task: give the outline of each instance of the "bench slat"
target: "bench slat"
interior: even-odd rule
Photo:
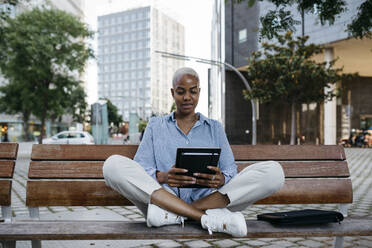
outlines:
[[[0,223],[0,240],[93,240],[108,239],[112,240],[117,239],[180,239],[202,239],[231,238],[231,236],[221,233],[213,233],[213,235],[209,235],[207,230],[202,229],[196,222],[186,222],[184,229],[179,225],[164,226],[157,228],[148,228],[145,222],[105,221],[82,221],[78,222],[66,221],[19,221],[12,223]],[[266,222],[254,220],[246,220],[248,230],[246,238],[258,238],[305,237],[364,236],[372,236],[372,218],[360,217],[347,217],[340,224],[336,223],[332,223],[324,225],[312,225],[276,227]]]
[[[66,179],[89,178],[93,179],[98,178],[103,178],[102,171],[103,161],[31,161],[29,171],[28,178],[57,178]],[[283,166],[285,174],[287,178],[302,177],[302,178],[315,177],[349,177],[350,175],[346,161],[307,161],[303,162],[293,161],[279,163]],[[238,163],[238,169],[239,171],[253,163],[250,162]]]
[[[257,160],[345,160],[345,154],[342,146],[333,145],[321,146],[317,145],[289,146],[267,145],[258,145],[254,146],[248,145],[231,145],[236,161]],[[31,160],[104,160],[113,154],[118,154],[133,158],[137,149],[138,145],[33,145]]]
[[[27,195],[26,204],[28,207],[43,206],[101,206],[132,205],[132,203],[106,185],[104,181],[85,181],[77,180],[75,181],[28,181],[27,186]],[[284,187],[277,193],[267,198],[256,203],[258,204],[299,204],[344,203],[352,203],[352,192],[350,179],[326,179],[296,179],[286,180]]]
[[[17,155],[18,148],[18,144],[16,143],[0,143],[0,159],[16,159]]]
[[[330,179],[296,179],[286,180],[285,184],[281,190],[267,198],[261,200],[255,203],[257,204],[316,204],[339,203],[352,203],[353,199],[352,185],[350,179]]]
[[[15,162],[13,161],[0,161],[0,178],[11,178],[13,177],[14,169]]]
[[[11,189],[12,181],[8,180],[0,180],[0,206],[10,206],[11,202]]]
[[[256,160],[274,160],[278,161],[283,160],[345,160],[346,158],[343,147],[336,145],[282,145],[284,146],[276,145],[232,145],[231,147],[234,154],[235,160],[239,161]]]
[[[346,161],[284,161],[280,161],[281,166],[282,165],[286,178],[309,178],[314,177],[312,178],[323,177],[349,177],[350,175],[347,163]],[[254,162],[241,162],[237,163],[238,167],[238,171],[240,171]]]
[[[115,191],[106,185],[104,181],[28,181],[27,185],[26,206],[30,207],[43,206],[112,206],[133,205],[132,203]]]
[[[29,169],[28,176],[30,178],[66,178],[74,179],[78,178],[97,179],[102,179],[103,177],[102,171],[103,161],[31,161]]]
[[[36,144],[32,146],[32,150],[31,159],[34,160],[84,160],[95,161],[99,160],[103,161],[107,159],[110,155],[117,154],[133,158],[137,150],[138,146],[136,145],[48,145]]]

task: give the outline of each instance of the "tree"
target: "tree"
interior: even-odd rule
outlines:
[[[311,13],[317,15],[322,25],[326,23],[333,24],[337,17],[339,15],[347,10],[346,5],[346,0],[312,0],[308,1],[302,0],[267,0],[276,6],[276,10],[271,10],[264,16],[260,17],[260,21],[262,25],[260,32],[262,37],[270,39],[280,34],[289,30],[294,31],[295,27],[293,26],[304,23],[304,13]],[[365,37],[372,38],[371,27],[372,29],[372,0],[367,0],[359,6],[357,15],[352,19],[346,31],[353,36],[361,38]],[[293,5],[296,5],[298,10],[302,16],[302,21],[295,20],[292,13],[286,8]],[[265,1],[263,0],[232,0],[239,3],[246,1],[251,8],[257,1]]]
[[[119,113],[118,115],[118,109],[109,99],[105,98],[104,100],[108,101],[107,102],[108,120],[109,124],[113,123],[118,129],[119,130],[120,125],[123,121],[122,117]]]
[[[319,45],[312,44],[306,45],[305,44],[309,37],[298,37],[294,40],[291,32],[287,32],[285,36],[277,36],[279,44],[273,44],[263,43],[263,52],[258,51],[253,53],[251,60],[247,68],[248,78],[251,83],[252,91],[242,91],[246,100],[257,99],[262,103],[270,102],[276,100],[281,100],[287,103],[291,106],[291,139],[290,144],[295,144],[295,121],[296,105],[303,103],[310,103],[315,102],[319,103],[324,101],[331,100],[337,93],[333,91],[329,91],[325,92],[324,89],[350,75],[341,73],[343,69],[332,69],[335,61],[331,61],[328,66],[326,62],[320,63],[311,60],[313,56],[322,52],[323,48]]]
[[[28,123],[31,115],[32,109],[33,104],[31,95],[29,94],[29,90],[24,88],[24,85],[18,82],[14,82],[6,86],[0,86],[0,94],[2,95],[0,98],[0,109],[5,113],[10,114],[14,114],[21,113],[22,115],[24,140],[27,141],[31,139]],[[22,101],[18,100],[22,98]]]
[[[0,71],[9,82],[5,87],[13,87],[12,83],[18,83],[22,89],[26,91],[23,95],[29,95],[32,108],[32,112],[41,122],[41,134],[39,138],[40,144],[45,134],[45,124],[46,120],[66,113],[66,106],[78,106],[74,91],[79,90],[80,81],[78,77],[84,70],[86,61],[93,56],[93,50],[86,44],[85,39],[93,37],[93,33],[89,31],[85,24],[76,17],[60,10],[40,8],[36,8],[32,10],[21,14],[14,18],[5,17],[5,21],[2,24],[1,28],[3,37],[0,41]],[[24,98],[17,99],[23,102]]]

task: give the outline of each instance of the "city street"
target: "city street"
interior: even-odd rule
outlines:
[[[45,247],[267,247],[329,247],[333,246],[333,238],[290,238],[280,239],[276,238],[254,239],[237,239],[233,238],[222,240],[117,240],[112,241],[108,240],[76,241],[43,241],[41,246]],[[348,213],[351,216],[372,216],[372,149],[346,148],[346,154],[352,179],[354,194],[354,199]],[[144,220],[137,207],[121,207],[113,206],[111,207],[49,207],[40,209],[40,215],[45,219],[89,219]],[[21,143],[20,146],[13,184],[12,198],[13,216],[20,219],[28,218],[28,211],[25,205],[25,190],[32,143]],[[255,205],[244,211],[245,218],[256,218],[257,213],[285,211],[308,208],[325,209],[337,209],[335,205],[271,205],[267,206],[261,205]],[[372,247],[372,237],[345,237],[344,247]],[[17,241],[17,247],[31,247],[31,241]]]

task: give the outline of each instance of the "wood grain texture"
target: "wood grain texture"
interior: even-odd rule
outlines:
[[[11,202],[11,191],[12,181],[8,180],[0,180],[0,206],[10,206]]]
[[[28,181],[27,185],[26,206],[30,207],[43,206],[110,206],[133,205],[132,203],[106,185],[104,181]]]
[[[28,176],[33,179],[54,179],[76,179],[80,178],[93,179],[103,179],[102,171],[103,161],[31,161]],[[346,161],[306,161],[304,162],[290,161],[288,162],[280,162],[283,168],[286,178],[305,178],[328,177],[349,177],[350,175]],[[244,162],[242,163],[238,163],[238,171],[240,171],[254,162]]]
[[[353,199],[352,185],[350,179],[330,179],[294,179],[286,180],[284,185],[282,189],[278,192],[274,194],[269,197],[256,202],[256,204],[316,204],[339,203],[352,203]]]
[[[18,144],[16,143],[0,143],[0,159],[16,159],[18,150]]]
[[[345,154],[342,146],[332,145],[293,145],[295,146],[287,145],[254,145],[232,145],[231,148],[237,161],[256,160],[345,160]],[[110,155],[117,154],[133,158],[138,147],[137,145],[44,145],[33,145],[31,160],[106,160]]]
[[[0,160],[0,178],[11,178],[13,177],[15,162],[13,161]]]
[[[281,164],[286,178],[308,178],[329,177],[349,177],[350,175],[347,163],[346,161],[280,161],[279,163]],[[237,163],[238,167],[238,171],[240,171],[246,167],[253,164],[253,162],[241,162]]]
[[[345,160],[346,158],[343,147],[336,145],[253,145],[232,145],[231,147],[236,161],[240,161],[255,160],[274,160],[278,161],[283,160]]]
[[[138,147],[137,145],[54,145],[40,144],[36,144],[32,146],[32,150],[31,159],[34,160],[83,160],[92,161],[99,160],[103,161],[107,159],[110,155],[117,154],[122,155],[133,159]]]
[[[133,205],[132,203],[106,185],[104,181],[85,181],[77,180],[75,181],[28,181],[27,186],[27,195],[26,204],[28,207],[43,206],[110,206]],[[285,184],[281,190],[273,195],[257,202],[256,204],[295,204],[340,203],[352,203],[352,191],[350,179],[326,179],[296,179],[286,180]]]
[[[28,174],[28,177],[33,179],[42,178],[68,178],[72,179],[83,178],[89,179],[103,178],[102,168],[104,161],[31,161]]]
[[[221,233],[214,233],[210,236],[207,230],[201,228],[199,223],[187,221],[183,229],[180,225],[173,225],[154,228],[147,227],[145,222],[125,221],[56,221],[19,221],[12,223],[0,223],[0,240],[86,240],[145,239],[212,239],[231,238],[231,236]],[[340,223],[332,223],[323,225],[281,226],[274,226],[266,222],[254,220],[246,220],[248,232],[246,238],[265,238],[269,237],[273,238],[294,237],[323,237],[346,236],[372,236],[372,217],[347,217]]]

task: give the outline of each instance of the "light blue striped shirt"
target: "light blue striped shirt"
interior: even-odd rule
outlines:
[[[178,126],[173,112],[166,116],[151,118],[147,126],[142,140],[135,156],[134,160],[141,164],[149,175],[156,179],[156,171],[160,171],[167,172],[175,164],[177,148],[180,147],[221,147],[221,152],[218,166],[225,177],[225,183],[228,183],[232,177],[236,175],[237,169],[231,148],[229,144],[224,130],[221,124],[217,121],[206,117],[199,113],[200,117],[186,136]],[[189,203],[194,201],[211,193],[212,189],[206,188],[180,188],[180,192],[175,188],[170,187],[180,198]]]

